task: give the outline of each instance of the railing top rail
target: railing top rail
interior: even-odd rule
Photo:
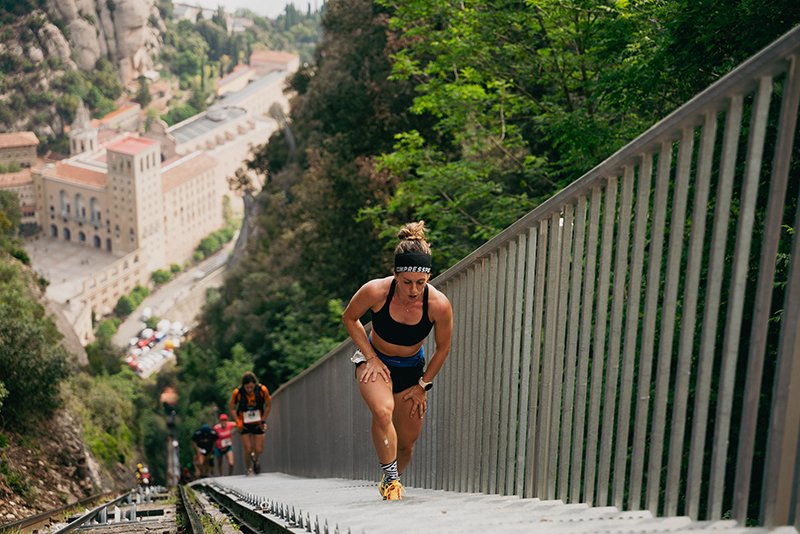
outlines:
[[[588,191],[604,178],[619,174],[625,165],[631,165],[634,158],[653,150],[663,143],[678,139],[683,128],[701,123],[706,112],[719,110],[731,96],[746,92],[755,86],[760,77],[771,76],[786,70],[789,56],[800,53],[800,25],[788,32],[660,121],[591,170],[537,207],[433,280],[433,285],[440,286],[469,267],[478,259],[489,255],[538,221],[548,218],[579,194]]]

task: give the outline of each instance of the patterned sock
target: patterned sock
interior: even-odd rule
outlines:
[[[387,484],[395,480],[399,479],[398,471],[397,466],[397,459],[387,464],[380,464],[381,468],[385,474],[384,483]]]

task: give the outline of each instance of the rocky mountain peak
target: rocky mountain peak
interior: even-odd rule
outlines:
[[[119,69],[121,80],[125,85],[152,68],[160,46],[160,33],[165,28],[154,0],[47,0],[47,11],[50,16],[64,22],[58,26],[65,28],[66,35],[52,24],[46,24],[41,30],[48,32],[49,39],[42,40],[53,45],[53,50],[47,51],[60,58],[67,58],[83,71],[93,69],[99,57],[108,57]],[[70,62],[61,60],[66,64]]]

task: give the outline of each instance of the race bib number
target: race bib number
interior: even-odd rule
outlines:
[[[260,422],[261,419],[259,410],[249,410],[244,413],[243,420],[244,424],[248,424]]]
[[[230,438],[225,438],[221,440],[221,448],[230,447],[232,444],[232,439]]]

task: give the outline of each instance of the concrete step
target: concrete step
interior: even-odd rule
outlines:
[[[648,511],[621,511],[614,507],[591,507],[585,504],[567,504],[557,500],[526,499],[515,496],[488,495],[408,487],[403,501],[383,501],[377,490],[377,482],[359,480],[302,478],[279,473],[267,473],[256,476],[235,476],[204,479],[223,488],[232,489],[288,507],[322,525],[327,521],[331,534],[338,528],[340,534],[376,533],[381,534],[431,533],[444,534],[540,532],[569,533],[615,533],[626,534],[655,532],[726,533],[759,534],[768,530],[757,528],[743,528],[734,521],[694,521],[687,517],[656,518]],[[770,530],[770,534],[798,534],[794,528]]]

